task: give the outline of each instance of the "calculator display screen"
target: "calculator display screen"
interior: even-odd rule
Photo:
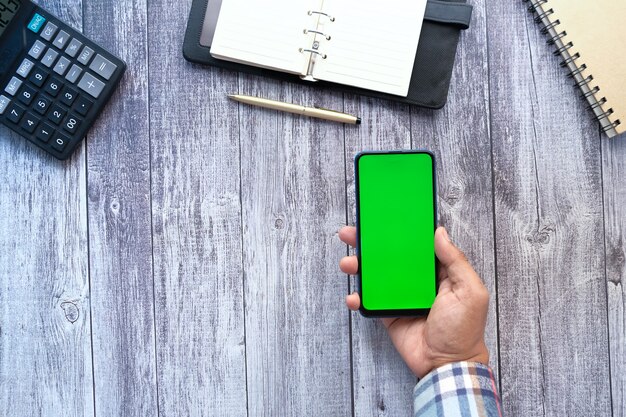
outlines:
[[[0,36],[1,36],[15,15],[20,7],[20,0],[0,0]]]

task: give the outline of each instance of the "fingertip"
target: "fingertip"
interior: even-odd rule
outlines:
[[[340,260],[339,265],[341,271],[347,274],[353,275],[357,273],[358,271],[358,260],[356,256],[347,256],[345,257],[344,257]]]
[[[359,309],[360,305],[360,297],[358,293],[354,293],[347,295],[345,301],[348,308],[353,311],[357,311]]]
[[[340,229],[338,233],[340,240],[349,245],[355,247],[356,245],[356,227],[352,226],[345,226]]]

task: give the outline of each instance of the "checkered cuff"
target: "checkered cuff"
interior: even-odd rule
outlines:
[[[414,417],[430,416],[443,417],[451,416],[490,417],[502,417],[501,407],[493,374],[489,367],[479,363],[469,362],[458,362],[443,366],[434,370],[418,382],[414,390]]]

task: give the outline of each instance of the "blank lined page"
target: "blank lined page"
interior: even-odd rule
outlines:
[[[299,49],[311,44],[312,35],[306,35],[302,32],[310,22],[311,18],[306,12],[320,4],[320,0],[305,1],[299,0],[274,0],[270,1],[250,0],[223,0],[211,49],[211,55],[218,58],[281,71],[301,74],[305,71],[309,56],[303,56]]]
[[[407,96],[426,5],[426,0],[351,0],[324,0],[324,11],[334,18],[334,22],[321,18],[319,27],[331,40],[321,40],[319,50],[326,55],[326,59],[315,58],[313,77],[317,79],[379,91],[401,96]]]

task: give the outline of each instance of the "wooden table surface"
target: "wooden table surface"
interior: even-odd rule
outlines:
[[[342,303],[354,282],[339,271],[336,263],[348,250],[336,237],[339,227],[354,222],[353,154],[364,149],[428,148],[437,154],[440,219],[483,278],[491,293],[487,339],[507,416],[626,416],[624,237],[626,229],[626,138],[605,139],[521,1],[471,0],[475,7],[471,29],[462,33],[447,106],[434,111],[193,65],[183,59],[181,49],[191,0],[43,0],[39,3],[124,59],[129,67],[120,87],[83,144],[68,162],[58,162],[1,126],[0,131],[0,373],[0,413],[4,416],[411,416],[414,379],[392,347],[379,323],[348,312]],[[236,92],[337,109],[362,116],[359,128],[238,105],[225,97]]]

